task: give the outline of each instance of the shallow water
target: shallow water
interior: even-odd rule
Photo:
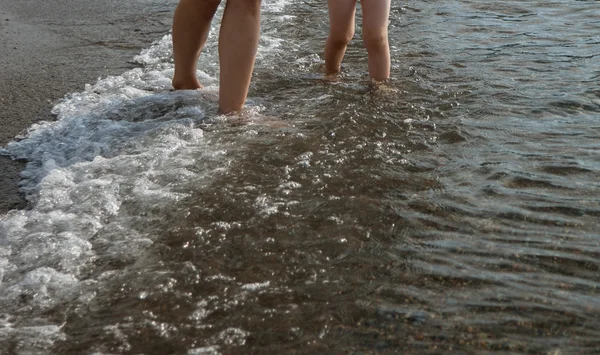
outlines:
[[[29,161],[22,184],[32,208],[9,213],[0,220],[0,353],[47,353],[68,354],[159,353],[164,354],[470,352],[491,353],[593,353],[600,350],[600,218],[600,123],[600,51],[600,11],[595,2],[419,1],[393,2],[390,29],[394,78],[386,88],[372,88],[366,80],[366,58],[358,30],[344,63],[344,75],[337,82],[322,81],[320,56],[327,30],[325,6],[322,1],[265,1],[263,31],[248,110],[241,119],[215,116],[218,71],[214,30],[200,62],[200,77],[207,87],[200,92],[167,92],[172,71],[168,36],[136,58],[142,68],[89,85],[84,92],[70,95],[54,108],[59,120],[32,128],[29,136],[7,146],[3,153]]]

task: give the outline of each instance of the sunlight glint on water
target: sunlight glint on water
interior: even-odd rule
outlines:
[[[3,153],[29,161],[22,185],[32,209],[11,212],[0,220],[0,352],[29,353],[264,353],[392,352],[400,349],[417,353],[432,351],[593,352],[599,349],[600,279],[599,132],[600,100],[597,53],[598,11],[591,2],[493,3],[470,1],[393,3],[390,30],[394,78],[386,88],[374,90],[366,81],[366,54],[360,42],[360,28],[348,51],[341,79],[335,82],[322,81],[320,56],[327,31],[326,6],[322,1],[289,2],[264,0],[263,30],[248,109],[241,118],[215,116],[218,87],[217,22],[199,64],[199,77],[206,87],[199,92],[169,92],[172,68],[169,36],[134,58],[142,67],[88,86],[84,92],[71,94],[54,108],[58,121],[34,126],[26,138],[9,144]]]

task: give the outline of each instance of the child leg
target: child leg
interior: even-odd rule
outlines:
[[[253,71],[260,33],[260,14],[261,0],[228,0],[223,17],[220,33],[219,44],[220,76],[219,104],[221,113],[229,113],[241,110],[246,99]]]
[[[363,16],[363,40],[368,52],[368,64],[370,77],[374,80],[379,81],[383,81],[389,79],[390,73],[390,54],[388,38],[388,25],[391,0],[361,0]]]
[[[330,26],[330,30],[325,49],[325,53],[326,75],[338,73],[348,44],[354,35],[355,23],[356,0],[328,0]]]
[[[197,62],[201,51],[207,39],[210,29],[210,25],[213,17],[217,10],[221,0],[180,0],[175,12],[173,22],[173,32],[172,36],[173,44],[173,52],[175,64],[175,72],[172,84],[175,89],[197,89],[201,87],[196,75]]]

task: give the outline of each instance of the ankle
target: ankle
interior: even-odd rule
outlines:
[[[182,78],[178,77],[174,77],[172,81],[172,85],[175,90],[193,90],[198,89],[203,87],[195,76],[192,77],[186,77]]]

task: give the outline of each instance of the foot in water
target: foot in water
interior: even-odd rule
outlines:
[[[261,109],[254,107],[246,107],[238,112],[223,114],[220,116],[235,126],[261,126],[275,129],[288,128],[292,128],[296,126],[290,122],[286,121],[274,116],[267,116],[260,113]]]
[[[384,81],[378,81],[371,79],[369,83],[369,91],[372,93],[383,95],[396,93],[400,93],[400,90],[394,86],[390,78]]]
[[[174,78],[172,81],[172,85],[174,90],[195,90],[203,88],[203,87],[195,76],[191,78],[184,79]]]

